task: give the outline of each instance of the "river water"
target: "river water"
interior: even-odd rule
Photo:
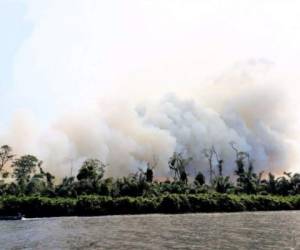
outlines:
[[[97,217],[71,217],[32,219],[21,221],[0,221],[0,249],[126,249],[211,249],[265,249],[300,249],[300,212],[257,212],[253,213],[230,213],[208,214],[162,215],[115,216]]]

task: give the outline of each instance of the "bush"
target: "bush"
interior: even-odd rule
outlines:
[[[15,215],[19,213],[26,215],[26,217],[39,217],[60,216],[66,216],[75,215],[75,210],[76,200],[68,198],[51,198],[34,196],[32,197],[17,197],[12,196],[6,197],[1,199],[0,214],[3,215]]]
[[[249,211],[262,211],[283,210],[300,209],[300,195],[294,196],[251,195],[241,195],[210,193],[204,194],[171,194],[160,197],[116,197],[92,195],[80,196],[76,198],[68,198],[58,197],[54,198],[35,196],[19,196],[21,197],[12,196],[0,197],[0,215],[14,215],[21,213],[28,217],[72,216],[76,215],[83,216],[92,216],[120,214],[135,214],[158,213],[174,213],[197,212],[226,212]]]

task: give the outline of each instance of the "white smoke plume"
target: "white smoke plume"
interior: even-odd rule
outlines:
[[[175,94],[167,94],[159,100],[145,101],[134,105],[114,100],[99,103],[98,107],[93,109],[83,108],[77,112],[73,111],[64,114],[48,128],[44,130],[36,129],[36,122],[27,114],[22,113],[16,116],[7,132],[1,138],[1,142],[11,144],[20,153],[32,152],[45,160],[45,166],[60,176],[69,174],[71,163],[76,170],[82,160],[88,157],[95,157],[110,165],[107,170],[107,176],[120,176],[137,171],[138,167],[145,167],[147,162],[151,162],[154,156],[158,157],[158,165],[156,169],[156,175],[169,175],[167,161],[174,151],[183,152],[185,156],[193,158],[190,168],[191,175],[200,170],[207,174],[207,163],[202,150],[214,145],[217,151],[225,161],[225,174],[232,174],[234,167],[235,154],[228,142],[234,141],[240,149],[248,152],[255,161],[255,166],[257,171],[265,170],[277,173],[290,170],[296,162],[295,154],[299,152],[297,148],[298,142],[289,127],[289,123],[293,123],[291,113],[287,108],[289,107],[284,88],[280,88],[272,82],[270,83],[257,72],[252,72],[261,64],[249,67],[249,63],[241,69],[227,74],[228,78],[224,76],[202,88],[204,92],[198,97],[192,94],[190,98],[180,98]]]
[[[28,19],[32,24],[32,31],[20,48],[15,58],[14,79],[11,98],[18,101],[22,109],[12,116],[11,124],[0,130],[0,144],[10,144],[18,154],[33,153],[45,161],[44,166],[58,176],[69,175],[71,166],[76,171],[86,157],[96,157],[108,164],[107,176],[119,176],[134,172],[156,156],[158,160],[155,175],[169,175],[168,160],[174,151],[183,152],[185,156],[194,158],[189,169],[192,174],[200,170],[207,174],[207,162],[202,152],[204,148],[214,146],[225,162],[224,174],[233,174],[235,155],[229,144],[232,140],[242,149],[250,153],[257,171],[264,170],[279,173],[285,170],[299,170],[299,123],[296,73],[291,77],[288,73],[286,65],[282,69],[265,59],[247,60],[252,57],[266,58],[279,48],[269,46],[270,29],[259,29],[265,20],[265,12],[250,8],[248,16],[236,14],[240,7],[236,2],[233,8],[211,5],[192,1],[184,5],[179,1],[120,1],[61,1],[48,1],[27,1]],[[274,9],[275,27],[287,32],[288,28],[277,23],[282,17]],[[244,37],[251,38],[252,44],[245,42]],[[235,60],[243,63],[234,64]],[[253,24],[257,29],[252,29]]]

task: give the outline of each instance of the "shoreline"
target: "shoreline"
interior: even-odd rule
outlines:
[[[199,194],[195,195],[185,194],[171,194],[158,197],[119,197],[115,198],[107,196],[98,196],[94,195],[84,196],[80,196],[75,198],[30,196],[24,196],[20,197],[12,196],[0,197],[0,216],[14,215],[20,213],[26,218],[63,217],[68,217],[72,216],[79,217],[105,216],[122,215],[137,215],[160,214],[184,214],[207,213],[225,213],[248,212],[285,211],[295,211],[300,210],[300,195],[286,196],[262,195],[240,195],[211,193],[212,194]]]
[[[125,214],[103,215],[83,215],[75,216],[77,215],[71,216],[63,216],[41,217],[24,217],[20,220],[23,221],[30,221],[46,219],[50,219],[69,218],[75,218],[73,219],[80,218],[101,218],[114,217],[112,218],[119,217],[133,217],[131,218],[140,217],[153,217],[176,216],[185,215],[189,216],[206,215],[230,215],[247,214],[251,214],[272,213],[276,213],[280,214],[281,213],[290,212],[295,213],[300,212],[300,208],[295,210],[277,210],[255,211],[247,211],[225,212],[194,212],[188,213],[190,212],[182,213],[161,213],[129,214]],[[5,221],[11,221],[9,220],[2,220]]]

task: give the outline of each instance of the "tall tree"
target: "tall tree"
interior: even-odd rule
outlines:
[[[174,171],[174,179],[183,181],[183,182],[187,183],[187,177],[186,168],[192,159],[191,157],[189,158],[184,158],[181,153],[174,152],[173,156],[171,157],[170,158],[168,163],[169,165],[170,170]]]
[[[0,173],[2,172],[4,167],[8,162],[12,160],[14,156],[11,152],[12,152],[12,148],[11,147],[7,145],[4,145],[0,147]]]
[[[213,176],[214,175],[213,164],[214,149],[213,145],[211,148],[204,149],[203,152],[204,156],[207,158],[209,165],[209,183],[212,184]]]
[[[232,148],[236,153],[236,163],[237,169],[236,167],[235,174],[238,176],[237,181],[238,188],[239,188],[241,192],[244,192],[248,194],[255,193],[257,192],[257,182],[258,184],[260,177],[261,179],[261,174],[259,178],[255,172],[254,173],[253,161],[250,157],[250,154],[246,152],[238,150],[238,149],[234,142],[230,142]]]
[[[77,192],[75,188],[75,177],[66,177],[62,180],[61,184],[58,185],[55,190],[56,194],[60,196],[71,197],[73,197],[77,195]]]
[[[147,165],[147,169],[145,173],[146,179],[146,181],[151,183],[153,180],[153,171],[156,166],[157,166],[158,162],[158,158],[154,155],[152,161],[153,162],[148,162]]]
[[[218,175],[221,176],[223,175],[223,165],[224,161],[221,159],[214,146],[210,147],[212,148],[207,148],[203,150],[203,153],[206,158],[207,158],[209,165],[209,178],[210,184],[213,184],[213,178],[215,175],[214,165],[213,162],[217,161],[217,165]]]
[[[24,155],[17,159],[13,162],[12,166],[14,169],[14,175],[16,179],[22,190],[23,190],[30,180],[31,177],[33,173],[35,173],[37,166],[38,168],[39,161],[35,156],[31,155]]]
[[[97,182],[103,178],[106,166],[103,162],[99,161],[101,160],[91,158],[86,160],[81,167],[77,176],[78,181],[83,180],[88,180],[93,182]]]

